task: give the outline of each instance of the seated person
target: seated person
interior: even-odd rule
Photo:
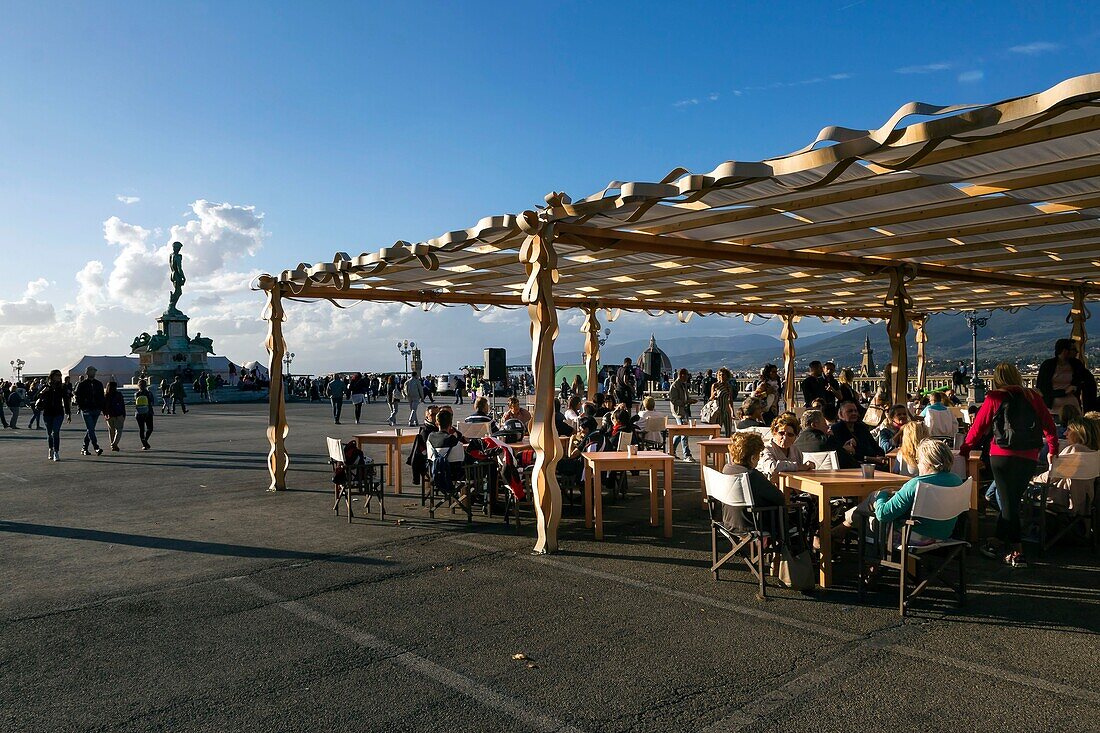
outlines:
[[[858,468],[864,462],[884,463],[884,452],[872,436],[870,429],[861,419],[858,404],[847,400],[838,407],[838,421],[831,426],[829,439],[826,443],[826,450],[837,451],[842,469]]]
[[[931,397],[931,402],[922,414],[924,422],[929,428],[933,436],[942,437],[954,437],[959,431],[958,420],[955,415],[947,406],[945,396],[940,392],[932,392]]]
[[[802,453],[795,445],[799,430],[798,422],[792,418],[776,417],[771,426],[771,437],[765,442],[765,446],[757,469],[774,484],[778,482],[780,472],[791,472],[812,470],[814,466],[803,461]]]
[[[611,413],[615,408],[616,404],[614,396],[609,393],[602,396],[602,401],[597,402],[595,417],[602,418]]]
[[[561,411],[561,401],[555,397],[553,404],[554,406],[554,418],[556,431],[559,436],[571,436],[576,432],[573,426],[566,421]]]
[[[1082,515],[1087,513],[1090,505],[1095,499],[1096,481],[1086,479],[1057,479],[1048,492],[1048,500],[1053,504],[1069,509],[1073,514]],[[1058,456],[1086,453],[1093,453],[1100,449],[1100,425],[1095,421],[1082,417],[1073,417],[1067,422],[1065,438],[1067,445],[1059,452]],[[1045,483],[1049,481],[1050,470],[1036,476],[1034,480],[1040,483]]]
[[[1075,403],[1067,402],[1060,407],[1058,414],[1056,428],[1057,435],[1061,439],[1065,437],[1067,432],[1070,421],[1081,416],[1081,411]]]
[[[922,441],[931,437],[931,432],[923,422],[913,421],[904,424],[899,432],[900,439],[897,450],[897,471],[905,475],[915,476],[918,469],[918,447]]]
[[[907,482],[895,493],[885,490],[872,493],[846,515],[845,526],[857,526],[873,515],[884,527],[892,523],[900,531],[900,525],[910,517],[915,498],[918,483],[935,486],[954,487],[961,485],[964,480],[953,472],[954,454],[943,442],[926,438],[919,445],[917,451],[918,475]],[[944,520],[919,519],[910,534],[910,545],[923,545],[950,538],[955,528],[956,518]]]
[[[959,406],[962,404],[960,400],[957,396],[954,389],[949,388],[943,393],[949,406]]]
[[[764,403],[756,397],[749,397],[743,402],[739,411],[740,415],[740,420],[735,424],[735,429],[742,430],[758,427],[766,427],[763,421]]]
[[[879,429],[878,442],[885,454],[897,449],[900,444],[902,428],[910,421],[910,414],[908,408],[904,405],[897,404],[892,407],[885,422]]]
[[[659,425],[663,416],[662,414],[654,409],[655,403],[653,396],[646,395],[641,402],[641,409],[634,419],[637,430],[642,434],[642,438],[647,441],[653,443],[660,443],[664,440],[660,430],[648,430],[647,425],[652,419],[655,425]]]
[[[474,405],[474,413],[464,419],[464,423],[490,423],[490,432],[497,432],[498,426],[489,414],[489,403],[487,397],[481,396],[476,399]]]
[[[567,421],[576,424],[582,415],[582,397],[578,394],[573,394],[569,399],[563,415]]]
[[[528,432],[530,430],[531,414],[528,410],[521,406],[518,398],[514,396],[508,399],[507,404],[507,409],[503,415],[502,421],[506,422],[509,420],[519,420]]]
[[[610,434],[613,440],[617,443],[619,433],[626,432],[633,434],[632,443],[637,441],[637,433],[634,429],[634,425],[629,412],[623,405],[616,409],[612,415],[612,422]]]
[[[808,409],[803,414],[801,418],[801,430],[795,442],[795,446],[802,454],[813,452],[825,452],[828,438],[828,431],[829,427],[822,411],[818,410]]]
[[[464,438],[453,426],[453,412],[442,408],[436,416],[437,430],[428,434],[427,443],[432,448],[428,452],[428,464],[435,462],[433,453],[446,456],[452,481],[456,480],[461,474],[461,466],[465,461]],[[459,497],[459,502],[465,508],[470,498],[465,493]]]
[[[723,470],[723,474],[732,475],[748,473],[754,504],[758,507],[785,506],[785,500],[781,491],[773,484],[756,467],[765,448],[763,439],[758,433],[735,433],[731,438],[728,450],[729,460]],[[733,531],[743,531],[753,528],[753,518],[745,509],[722,505],[722,525]],[[761,530],[771,532],[775,537],[779,531],[774,513],[762,514],[758,525]]]
[[[440,406],[432,405],[425,410],[424,419],[419,427],[417,437],[412,445],[406,464],[412,468],[413,483],[419,483],[427,473],[427,460],[426,456],[428,436],[437,430],[437,417],[440,410]]]

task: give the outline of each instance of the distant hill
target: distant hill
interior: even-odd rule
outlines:
[[[1015,313],[996,311],[991,314],[988,324],[978,332],[979,367],[985,369],[1002,360],[1016,361],[1024,369],[1051,356],[1054,340],[1069,335],[1070,327],[1065,320],[1069,306],[1051,306],[1034,310],[1022,310]],[[776,337],[760,334],[739,334],[727,336],[684,337],[661,340],[657,343],[669,356],[674,366],[695,370],[725,366],[737,371],[758,370],[764,363],[782,363],[782,343]],[[861,352],[866,338],[870,337],[876,365],[879,369],[890,360],[890,351],[884,323],[863,325],[840,333],[831,332],[798,338],[796,342],[797,360],[800,372],[810,360],[833,361],[842,366],[858,367],[862,360]],[[932,315],[928,324],[928,357],[932,371],[949,371],[959,361],[970,362],[971,331],[962,315]],[[636,359],[649,345],[647,339],[604,346],[603,363],[619,363],[626,356]],[[1100,363],[1100,335],[1090,343],[1089,354],[1090,363]],[[559,363],[578,363],[583,360],[579,351],[558,354]],[[911,366],[915,364],[915,345],[911,329],[907,339]]]

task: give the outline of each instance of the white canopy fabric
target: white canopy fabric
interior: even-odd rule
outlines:
[[[121,385],[133,383],[134,377],[140,372],[140,363],[138,357],[120,356],[97,356],[85,355],[75,364],[64,370],[63,374],[75,380],[85,373],[86,369],[91,365],[97,369],[97,378],[104,383],[113,379]]]

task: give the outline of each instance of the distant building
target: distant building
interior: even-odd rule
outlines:
[[[873,359],[873,350],[868,335],[865,340],[865,344],[862,350],[862,361],[860,369],[860,376],[867,377],[877,377],[876,368]]]

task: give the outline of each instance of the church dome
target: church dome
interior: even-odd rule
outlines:
[[[656,345],[655,338],[651,333],[651,339],[648,348],[638,357],[638,363],[644,370],[650,362],[649,359],[653,358],[658,367],[661,372],[672,372],[672,367],[671,362],[667,354]]]

